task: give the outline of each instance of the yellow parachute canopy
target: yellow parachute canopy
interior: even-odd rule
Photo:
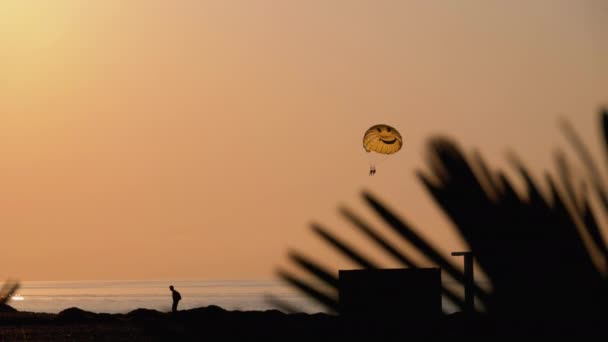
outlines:
[[[368,152],[372,151],[383,154],[393,154],[400,150],[402,146],[402,137],[396,129],[390,126],[382,124],[372,126],[366,131],[363,138],[363,147]]]

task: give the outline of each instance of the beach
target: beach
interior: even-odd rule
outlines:
[[[256,311],[229,311],[211,304],[211,306],[179,311],[175,313],[167,313],[146,309],[138,309],[125,314],[98,314],[75,308],[66,309],[57,314],[22,312],[0,312],[0,341],[157,341],[180,340],[209,340],[213,341],[234,340],[274,340],[307,341],[322,339],[380,338],[384,341],[395,339],[401,339],[406,336],[433,337],[441,335],[446,329],[437,329],[438,325],[445,326],[442,322],[454,316],[447,316],[432,320],[417,321],[399,319],[355,321],[345,320],[340,316],[321,313],[315,314],[296,313],[288,314],[276,310]]]
[[[55,313],[19,311],[7,304],[0,307],[0,341],[201,341],[230,341],[234,340],[263,341],[367,340],[394,341],[412,338],[416,340],[433,340],[459,337],[482,341],[502,337],[541,336],[595,336],[604,328],[599,316],[588,311],[575,318],[567,312],[539,316],[519,315],[489,315],[459,312],[425,317],[410,313],[396,314],[390,311],[366,312],[359,316],[322,313],[288,313],[274,309],[266,310],[228,310],[216,305],[210,305],[171,312],[140,308],[124,313],[102,313],[87,311],[73,306]]]

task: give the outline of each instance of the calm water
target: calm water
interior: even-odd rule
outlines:
[[[255,280],[243,281],[238,281],[80,281],[58,282],[24,282],[10,305],[21,311],[26,311],[56,313],[70,307],[78,307],[87,311],[111,313],[125,313],[138,308],[146,308],[169,312],[171,305],[171,293],[167,286],[172,284],[183,295],[179,305],[179,310],[211,305],[216,305],[229,310],[264,310],[276,308],[266,297],[271,295],[305,312],[313,313],[323,311],[323,309],[292,288],[278,281],[268,280]]]

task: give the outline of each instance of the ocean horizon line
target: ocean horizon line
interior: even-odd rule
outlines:
[[[70,307],[76,307],[88,311],[102,313],[124,313],[141,308],[152,309],[160,311],[169,311],[171,304],[171,293],[168,287],[172,284],[183,295],[179,305],[179,309],[189,309],[212,305],[216,305],[227,310],[259,310],[278,309],[268,300],[268,296],[272,296],[292,305],[301,308],[303,312],[323,312],[323,308],[304,295],[279,280],[267,279],[252,279],[250,280],[139,280],[31,281],[23,281],[19,289],[8,304],[20,311],[56,313]]]

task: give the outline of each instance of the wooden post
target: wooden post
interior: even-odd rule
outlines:
[[[473,254],[470,250],[466,252],[452,252],[451,255],[454,256],[464,256],[464,274],[465,282],[464,286],[465,304],[465,311],[471,313],[475,311],[474,302],[474,285],[473,262]]]

